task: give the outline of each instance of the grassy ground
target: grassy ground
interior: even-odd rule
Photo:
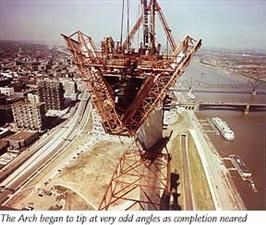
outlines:
[[[192,180],[192,184],[193,196],[196,210],[210,210],[214,209],[210,192],[205,174],[196,148],[193,140],[189,134],[188,143],[189,151],[188,151],[190,166],[190,172]]]
[[[178,201],[182,208],[183,208],[182,206],[184,205],[183,200],[184,202],[183,194],[184,184],[183,179],[184,181],[183,170],[182,159],[180,145],[180,140],[179,136],[175,136],[172,141],[171,148],[171,154],[172,158],[170,164],[171,172],[175,172],[175,171],[180,175],[180,179],[179,181],[180,183],[178,187],[178,192],[182,194],[180,196],[178,200]]]

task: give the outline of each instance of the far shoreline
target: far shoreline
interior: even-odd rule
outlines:
[[[265,78],[252,77],[247,75],[242,74],[231,71],[227,69],[210,63],[204,62],[204,59],[201,59],[198,55],[198,59],[199,60],[195,61],[196,63],[205,67],[215,69],[231,75],[234,76],[236,76],[241,77],[245,79],[249,79],[260,82],[266,82],[266,76],[265,74]]]

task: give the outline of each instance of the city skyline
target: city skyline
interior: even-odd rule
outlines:
[[[46,1],[41,0],[37,1],[27,0],[20,1],[16,0],[10,1],[0,0],[0,40],[9,40],[38,41],[53,44],[63,44],[63,40],[60,36],[61,33],[69,34],[76,30],[80,30],[89,35],[99,42],[103,37],[111,35],[118,41],[120,38],[120,31],[122,0],[105,1],[85,0],[74,1],[70,0],[54,1],[50,0]],[[163,0],[159,2],[164,11],[175,38],[180,41],[187,33],[196,38],[201,38],[205,47],[217,48],[256,49],[266,49],[266,32],[264,28],[266,27],[266,2],[258,0],[254,1],[248,0],[232,0],[234,1],[223,0],[215,1],[201,0],[186,1],[182,0],[178,1]],[[140,12],[140,2],[130,1],[130,26],[131,28]]]

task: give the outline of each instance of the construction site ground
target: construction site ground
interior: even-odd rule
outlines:
[[[91,122],[88,122],[86,129],[73,143],[68,146],[66,150],[51,163],[40,173],[20,190],[6,205],[12,207],[20,209],[30,205],[36,210],[46,210],[50,209],[67,210],[97,210],[121,156],[129,146],[129,142],[123,143],[117,138],[113,138],[110,136],[95,136],[90,134]],[[173,113],[174,121],[169,125],[165,135],[173,129],[173,133],[167,146],[172,156],[171,165],[171,172],[177,172],[180,178],[179,181],[178,192],[180,195],[178,202],[182,210],[186,210],[190,209],[197,210],[209,210],[214,209],[214,204],[210,189],[197,147],[196,146],[202,143],[192,137],[190,130],[195,127],[197,120],[193,112],[184,111],[180,113]],[[186,161],[184,161],[184,152],[181,147],[180,140],[180,136],[185,134],[187,138]],[[192,204],[188,205],[187,200],[188,197],[186,191],[188,184],[191,191]],[[186,162],[187,163],[188,171],[183,170]]]
[[[191,126],[191,121],[186,112],[185,111],[180,114],[177,114],[177,120],[173,124],[169,125],[169,130],[173,130],[173,133],[169,143],[168,142],[168,147],[172,157],[171,164],[171,172],[177,172],[179,175],[179,183],[178,192],[180,196],[178,201],[180,205],[182,210],[188,209],[188,205],[187,207],[185,201],[186,196],[184,194],[186,189],[184,179],[188,179],[192,189],[192,198],[193,204],[192,209],[197,210],[209,210],[214,209],[211,196],[205,174],[203,169],[201,163],[198,153],[193,140],[188,131]],[[186,172],[183,167],[184,161],[182,154],[180,139],[180,135],[186,134],[188,138],[188,150],[189,172],[189,177],[185,176]]]
[[[45,169],[38,173],[23,186],[6,204],[6,206],[21,209],[27,206],[33,207],[36,210],[47,210],[51,209],[64,210],[93,210],[97,209],[111,178],[120,157],[127,148],[129,144],[124,144],[117,138],[110,136],[93,135],[90,133],[92,129],[92,118],[90,114],[82,132],[68,145],[66,149],[52,161],[47,163]]]
[[[122,153],[126,150],[126,146],[121,144],[108,141],[101,141],[96,144],[91,150],[83,155],[77,160],[74,161],[64,168],[60,174],[53,181],[54,186],[62,186],[71,190],[75,190],[75,193],[80,193],[80,196],[83,196],[83,200],[86,202],[90,209],[97,209],[104,194],[117,164]],[[79,209],[79,205],[75,205],[77,206],[72,209]]]
[[[98,207],[112,176],[112,174],[119,160],[119,158],[127,148],[127,145],[117,142],[105,140],[100,140],[88,147],[88,149],[72,157],[71,159],[65,155],[60,157],[38,176],[23,188],[21,190],[7,205],[16,208],[22,208],[26,206],[31,205],[37,210],[57,209],[74,210],[96,210]],[[86,140],[92,140],[96,137],[87,136]],[[65,154],[69,153],[67,150]],[[66,159],[68,162],[66,165]]]

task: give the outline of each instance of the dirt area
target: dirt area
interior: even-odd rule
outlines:
[[[64,203],[63,209],[66,210],[71,210],[75,209],[84,210],[93,210],[94,208],[94,207],[87,204],[85,200],[76,193],[72,191],[67,188],[60,186],[55,186],[55,190],[61,195],[57,196],[62,199]],[[56,208],[52,207],[48,209],[51,210],[56,210]]]
[[[83,196],[86,200],[89,203],[93,206],[98,207],[103,197],[120,157],[126,149],[127,146],[120,143],[116,143],[107,141],[103,141],[96,144],[90,151],[83,154],[78,159],[74,161],[64,168],[62,170],[58,177],[55,177],[52,182],[56,185],[57,184],[64,184],[64,186],[68,187]],[[78,208],[72,208],[75,209],[79,209],[81,208],[77,205]]]
[[[15,203],[12,201],[11,201],[7,204],[6,205],[7,207],[16,208],[14,209],[19,209],[23,208],[26,204],[23,200],[28,196],[30,195],[33,190],[33,187],[30,187],[26,189],[19,192],[16,196],[16,203]]]
[[[8,206],[19,209],[23,209],[24,207],[31,206],[34,210],[39,209],[51,209],[55,210],[56,209],[60,209],[57,199],[59,195],[56,191],[51,189],[50,187],[48,188],[40,188],[36,186],[32,186],[25,189],[21,191],[21,192],[17,194],[15,199],[9,202],[7,205]]]
[[[92,137],[82,133],[75,142],[70,144],[64,153],[60,156],[46,168],[45,172],[41,173],[20,191],[7,205],[8,206],[19,209],[32,204],[35,210],[63,210],[93,210],[97,209],[109,183],[119,161],[119,158],[127,148],[127,144],[122,144],[117,141],[106,141],[100,140],[93,146],[88,146],[88,150],[84,149],[86,143],[93,139]],[[63,203],[61,200],[62,192],[65,192],[63,196]],[[50,190],[52,190],[52,195],[48,195]],[[80,153],[77,153],[77,148],[79,148]],[[84,145],[81,151],[80,149],[82,144]],[[41,197],[39,194],[41,189]]]

